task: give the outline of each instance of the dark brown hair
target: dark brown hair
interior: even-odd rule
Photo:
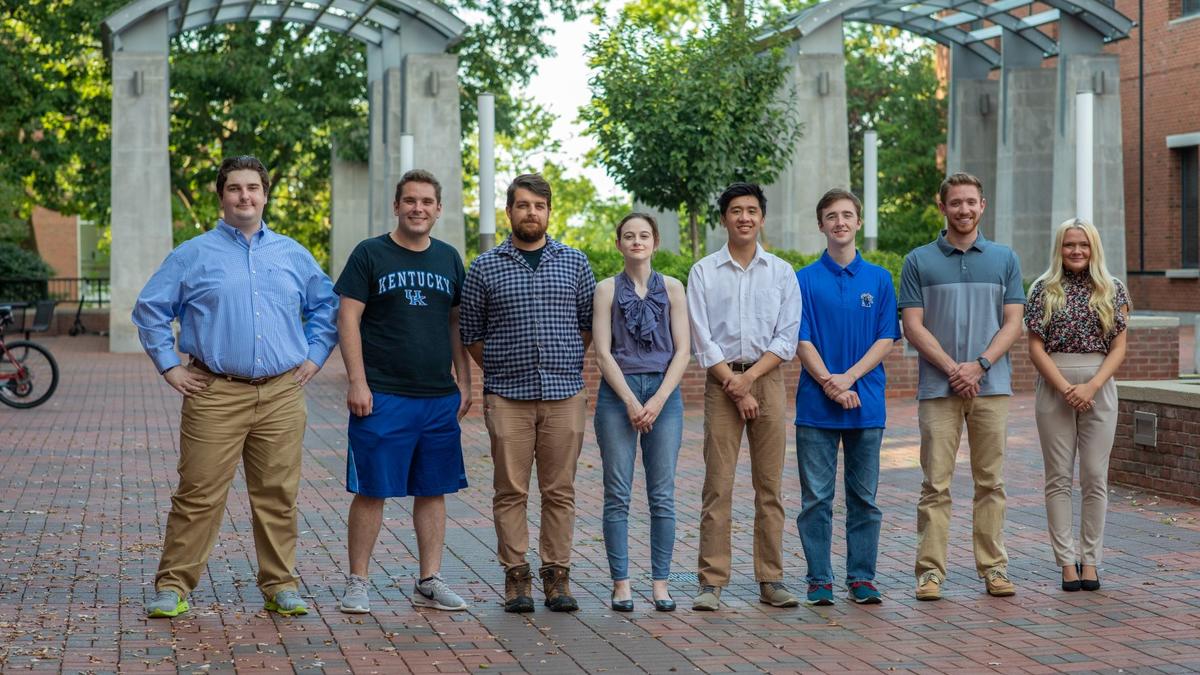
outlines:
[[[821,198],[817,204],[816,209],[816,214],[818,223],[822,222],[822,212],[836,202],[843,199],[851,201],[855,207],[856,213],[861,222],[863,206],[859,198],[851,192],[847,190],[839,188],[834,188],[827,191]]]
[[[414,169],[405,173],[398,182],[396,187],[394,201],[399,202],[401,199],[403,186],[411,182],[418,182],[430,184],[434,187],[437,203],[441,205],[441,186],[437,179],[430,172],[420,169]]]
[[[654,217],[644,212],[631,212],[622,218],[616,226],[616,240],[620,240],[623,226],[633,219],[644,219],[650,226],[656,246],[660,240],[658,226]]]
[[[256,171],[260,178],[264,194],[269,193],[270,184],[269,175],[265,167],[259,159],[249,155],[225,158],[219,168],[216,180],[216,190],[218,195],[222,195],[229,174],[234,171],[245,170]]]
[[[507,190],[506,203],[506,208],[511,208],[514,202],[516,190],[522,188],[546,199],[548,210],[552,204],[552,194],[550,185],[540,174],[532,173],[530,174],[522,174],[513,179]]]

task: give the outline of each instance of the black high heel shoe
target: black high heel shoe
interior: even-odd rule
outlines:
[[[1080,581],[1082,590],[1087,591],[1097,591],[1102,587],[1099,579],[1098,568],[1096,570],[1096,579],[1082,579],[1082,565],[1080,562],[1079,567],[1079,572],[1081,577]]]
[[[1077,592],[1081,590],[1081,581],[1078,575],[1078,563],[1076,563],[1077,571],[1077,577],[1075,580],[1069,581],[1064,578],[1061,582],[1062,590],[1066,592]]]
[[[665,612],[673,612],[676,608],[676,602],[672,599],[654,599],[654,606],[656,611]]]

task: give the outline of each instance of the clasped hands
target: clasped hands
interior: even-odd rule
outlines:
[[[1084,412],[1093,408],[1095,403],[1095,397],[1098,387],[1089,382],[1071,385],[1061,392],[1064,398],[1069,405],[1078,412]]]
[[[857,378],[848,373],[828,374],[814,378],[820,384],[825,395],[832,400],[842,406],[843,410],[848,410],[861,407],[861,401],[857,393],[851,389]]]
[[[638,433],[649,433],[661,411],[664,403],[656,394],[644,403],[637,402],[636,398],[626,402],[626,410],[631,424]]]
[[[981,365],[976,361],[954,363],[954,367],[947,371],[951,388],[956,395],[966,399],[972,399],[978,396],[980,389],[980,383],[985,373]]]

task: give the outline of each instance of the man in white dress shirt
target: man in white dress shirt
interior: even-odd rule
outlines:
[[[789,415],[783,378],[777,366],[794,358],[801,316],[800,290],[791,265],[764,250],[757,240],[765,216],[766,200],[759,185],[738,182],[729,186],[718,199],[721,220],[728,233],[727,245],[697,262],[690,271],[687,295],[694,355],[707,372],[705,392],[704,453],[706,470],[700,530],[699,574],[700,592],[693,600],[693,609],[711,611],[719,609],[721,590],[730,580],[732,499],[735,471],[744,429],[748,436],[753,484],[755,492],[754,557],[755,578],[760,585],[760,602],[778,607],[795,607],[799,601],[783,584],[782,534],[785,517],[780,495]]]

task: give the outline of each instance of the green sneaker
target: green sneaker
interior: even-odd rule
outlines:
[[[173,590],[159,590],[152,601],[145,605],[146,615],[151,618],[170,618],[189,611],[190,607],[186,599],[181,597]]]
[[[281,615],[289,616],[304,615],[308,614],[308,608],[305,602],[302,600],[298,591],[292,590],[285,590],[276,593],[273,599],[265,601],[264,608],[269,611],[273,611]]]

